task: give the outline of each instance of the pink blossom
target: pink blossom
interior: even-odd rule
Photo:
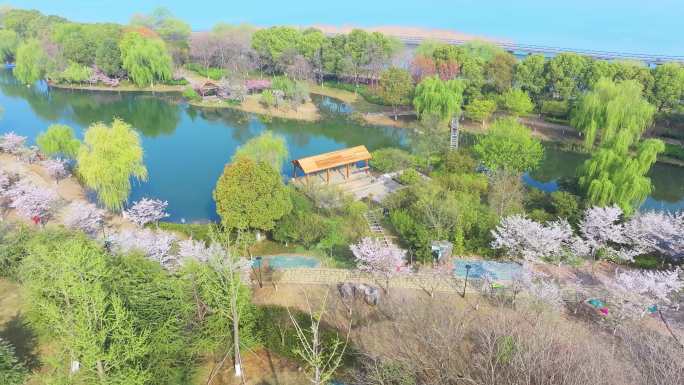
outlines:
[[[150,229],[125,229],[110,236],[109,239],[115,251],[119,253],[124,253],[141,252],[150,259],[160,263],[163,267],[168,268],[174,267],[178,263],[177,256],[172,253],[173,246],[178,239],[170,233],[162,231],[154,231]]]
[[[70,174],[67,162],[61,159],[47,159],[49,160],[42,161],[41,164],[46,170],[51,177],[58,180],[68,177]]]
[[[24,180],[16,184],[8,190],[4,196],[10,200],[9,206],[17,210],[18,213],[25,218],[35,220],[36,218],[43,222],[50,218],[55,204],[59,198],[57,194],[54,190],[35,186],[29,182]]]
[[[168,202],[155,199],[142,198],[140,201],[134,202],[130,209],[124,211],[123,216],[140,227],[141,227],[150,222],[157,222],[160,220],[169,216],[165,211],[168,205]]]
[[[668,257],[676,259],[680,259],[684,258],[684,212],[673,214],[662,212],[652,212],[639,213],[624,225],[624,236],[629,242],[642,252],[653,252]]]
[[[75,201],[67,206],[63,220],[65,225],[68,227],[82,230],[86,233],[92,235],[102,228],[105,211],[96,207],[94,204],[81,201]]]
[[[24,147],[27,138],[23,136],[18,135],[13,132],[8,132],[0,137],[0,151],[6,152],[11,154],[15,154]]]
[[[393,247],[387,247],[379,240],[375,238],[363,238],[358,244],[350,245],[350,249],[357,259],[358,268],[363,271],[386,275],[392,275],[406,271],[405,260],[406,251]]]
[[[502,219],[501,223],[492,233],[494,239],[491,244],[492,248],[505,250],[509,256],[522,257],[527,260],[534,261],[539,261],[540,259],[558,257],[565,253],[572,240],[572,230],[567,220],[561,220],[544,225],[520,215],[514,215]]]

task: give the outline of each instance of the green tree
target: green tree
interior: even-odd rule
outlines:
[[[59,124],[54,124],[48,127],[47,131],[40,134],[36,137],[36,142],[42,152],[49,156],[60,154],[70,158],[74,158],[77,156],[81,143],[79,140],[74,137],[74,133],[72,128],[68,126]]]
[[[585,89],[585,80],[588,63],[586,57],[573,53],[561,53],[550,60],[546,66],[546,77],[550,90],[555,98],[567,99],[575,96]]]
[[[0,29],[0,61],[7,62],[13,62],[19,42],[16,32],[12,30],[4,29]]]
[[[283,183],[280,173],[264,162],[256,162],[248,158],[241,157],[226,166],[223,173],[217,182],[213,195],[217,207],[217,211],[222,220],[223,225],[229,229],[244,230],[249,229],[272,230],[276,221],[292,210],[292,206],[289,195]]]
[[[60,240],[44,238],[42,243],[34,242],[29,253],[22,266],[21,278],[28,294],[29,316],[33,323],[50,336],[59,345],[57,362],[71,363],[78,360],[81,369],[68,382],[75,383],[124,383],[142,385],[150,378],[142,364],[143,359],[149,352],[148,332],[143,330],[137,331],[133,329],[131,315],[125,308],[122,299],[108,292],[106,284],[109,273],[104,252],[84,237],[66,239],[62,235]],[[61,368],[53,374],[67,381],[68,368]]]
[[[413,90],[413,81],[409,72],[403,69],[392,67],[382,72],[378,92],[383,101],[393,107],[396,121],[397,117],[396,109],[398,105],[405,105],[409,103],[412,90]]]
[[[283,162],[288,158],[288,151],[285,139],[282,136],[276,135],[271,131],[265,131],[260,135],[253,138],[238,148],[233,156],[232,161],[236,161],[239,157],[245,157],[257,162],[262,162],[268,164],[275,170],[281,170],[283,166]]]
[[[492,100],[488,99],[475,99],[465,106],[465,116],[469,119],[475,121],[481,122],[482,127],[486,127],[486,122],[496,110],[496,102]]]
[[[54,79],[60,82],[73,83],[82,83],[86,81],[90,78],[92,74],[92,70],[88,67],[82,65],[75,62],[70,62],[69,64],[62,72],[55,75],[49,75],[51,79]]]
[[[29,85],[44,78],[47,72],[48,61],[49,59],[39,41],[35,39],[29,39],[18,46],[16,56],[16,66],[14,69],[14,74],[17,79],[23,83]]]
[[[424,78],[416,88],[413,103],[419,118],[424,119],[427,115],[431,119],[436,116],[443,121],[449,121],[452,126],[456,124],[461,112],[461,108],[463,101],[464,83],[458,80],[454,80],[442,81],[438,76]]]
[[[514,71],[513,84],[528,93],[536,103],[539,103],[545,91],[547,83],[544,76],[545,64],[545,59],[543,55],[539,54],[534,54],[526,57],[515,65]]]
[[[678,63],[668,63],[658,66],[653,70],[654,80],[653,99],[659,111],[673,108],[679,105],[684,98],[684,67]]]
[[[596,84],[593,90],[584,95],[579,101],[572,115],[571,124],[583,133],[585,137],[584,144],[587,149],[591,149],[596,145],[597,139],[601,145],[614,145],[619,147],[620,152],[626,152],[632,145],[637,143],[643,132],[652,122],[655,110],[642,96],[642,87],[638,82],[631,80],[616,83],[608,79],[601,79]]]
[[[18,361],[17,357],[15,355],[15,350],[11,344],[0,337],[0,383],[7,385],[20,385],[24,384],[25,379],[27,376],[28,372],[22,363]]]
[[[511,88],[502,95],[502,103],[505,109],[515,116],[527,115],[533,110],[534,106],[532,101],[526,92],[521,89],[515,88]]]
[[[662,141],[655,139],[647,139],[636,146],[636,152],[634,156],[627,152],[623,151],[616,146],[604,146],[598,149],[591,158],[586,161],[579,170],[580,177],[579,181],[580,187],[584,189],[589,204],[599,206],[618,205],[626,215],[631,215],[643,202],[652,190],[652,184],[650,178],[646,176],[651,167],[657,161],[657,155],[665,150],[665,146]]]
[[[513,78],[513,70],[516,63],[515,57],[507,52],[502,52],[494,55],[494,56],[491,60],[487,62],[486,69],[486,74],[494,89],[499,93],[505,92],[507,90],[511,87]]]
[[[100,42],[95,54],[95,63],[103,72],[109,76],[116,76],[120,74],[122,70],[122,57],[117,38],[108,37],[103,39]]]
[[[148,28],[157,33],[166,43],[170,49],[173,57],[178,62],[182,62],[187,55],[189,47],[188,41],[192,31],[190,25],[180,19],[176,18],[167,8],[161,7],[157,7],[148,15],[144,15],[138,14],[133,16],[130,23],[133,26],[139,26]]]
[[[504,171],[508,173],[518,174],[535,169],[544,157],[544,150],[540,141],[533,137],[530,129],[513,118],[499,118],[491,126],[487,134],[478,140],[477,144],[473,148],[474,152],[489,170]]]
[[[128,73],[129,78],[139,87],[150,86],[154,86],[154,81],[165,81],[171,79],[172,75],[171,70],[172,64],[172,60],[166,49],[165,43],[161,40],[152,38],[146,38],[136,32],[130,32],[125,34],[119,45],[121,52],[122,66]]]
[[[96,192],[101,203],[111,210],[120,211],[128,197],[131,189],[131,178],[146,180],[147,176],[147,170],[143,162],[143,151],[138,134],[132,129],[130,125],[119,119],[115,119],[110,126],[100,123],[92,124],[85,133],[83,145],[79,149],[77,159],[78,165],[77,169],[85,184]]]
[[[278,69],[278,65],[282,56],[289,51],[296,51],[301,38],[301,32],[295,28],[283,26],[277,26],[268,28],[261,29],[255,32],[252,37],[252,46],[263,61],[264,66],[274,72]]]

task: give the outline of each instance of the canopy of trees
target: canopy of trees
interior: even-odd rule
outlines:
[[[172,61],[162,40],[151,38],[147,38],[136,32],[128,32],[122,39],[119,45],[121,51],[122,65],[127,72],[131,80],[140,87],[154,85],[154,81],[161,82],[172,79]]]
[[[544,151],[540,141],[532,136],[530,129],[512,118],[500,118],[493,123],[484,137],[480,138],[473,149],[485,166],[491,170],[499,170],[511,173],[520,173],[536,169],[543,157]]]

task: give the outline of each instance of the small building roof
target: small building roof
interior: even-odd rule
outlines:
[[[371,159],[371,155],[365,146],[361,145],[358,146],[321,154],[309,157],[299,159],[292,161],[297,165],[307,174],[327,169],[329,169],[357,162]]]

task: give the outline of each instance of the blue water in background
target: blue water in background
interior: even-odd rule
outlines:
[[[138,0],[23,0],[11,2],[15,7],[36,8],[44,12],[63,16],[76,21],[93,22],[113,22],[127,23],[133,13],[146,13],[158,6],[164,6],[190,24],[194,30],[208,30],[217,22],[239,23],[244,22],[265,26],[278,24],[299,25],[325,24],[336,25],[375,26],[385,25],[448,29],[481,36],[505,39],[520,43],[549,45],[570,48],[677,55],[684,55],[684,45],[681,40],[684,11],[684,2],[680,0],[656,0],[648,1],[626,0],[584,0],[562,1],[536,0],[403,0],[353,0],[324,2],[317,0],[263,0],[256,2],[197,0],[193,1],[169,0],[158,2],[142,2]]]

